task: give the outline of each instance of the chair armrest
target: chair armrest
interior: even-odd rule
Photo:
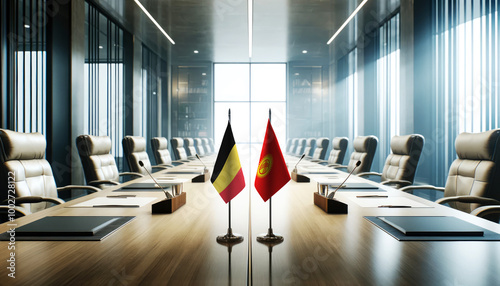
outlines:
[[[156,165],[151,167],[154,169],[160,169],[164,170],[169,168],[168,166],[164,165]]]
[[[118,176],[123,176],[127,175],[139,177],[144,177],[144,175],[136,172],[123,172],[118,174],[120,175]]]
[[[331,167],[335,169],[342,168],[346,168],[349,166],[345,165],[331,165],[333,166],[328,165],[328,167]]]
[[[96,180],[94,181],[88,182],[88,185],[99,187],[102,185],[107,185],[105,184],[112,185],[119,185],[120,183],[110,180]]]
[[[438,187],[430,185],[422,185],[418,186],[412,185],[411,186],[407,186],[399,189],[400,191],[407,192],[411,193],[413,190],[422,189],[429,189],[437,191],[441,191],[444,192],[444,187]]]
[[[401,186],[399,188],[412,185],[412,182],[405,180],[388,180],[380,183],[383,185],[397,185]]]
[[[489,215],[494,214],[500,214],[500,206],[498,205],[492,205],[488,206],[485,206],[479,207],[473,210],[471,213],[473,215],[483,218]]]
[[[90,194],[91,193],[98,192],[102,190],[96,187],[90,186],[71,185],[70,185],[66,186],[57,188],[58,193],[60,191],[76,189],[84,190],[88,190]]]
[[[374,175],[372,176],[382,176],[382,174],[377,172],[365,172],[357,174],[358,177],[362,177]]]
[[[11,221],[20,217],[30,214],[30,212],[24,208],[20,206],[15,206],[13,207],[5,205],[0,205],[0,218],[2,218],[2,223],[4,222]],[[12,209],[14,210],[14,214],[12,218]]]
[[[500,205],[500,201],[498,201],[494,199],[482,197],[474,196],[452,196],[450,197],[446,197],[436,200],[436,203],[442,204],[452,202],[472,203],[476,203],[486,205]]]
[[[16,205],[28,203],[29,203],[50,202],[56,204],[60,204],[65,203],[65,201],[59,198],[46,197],[36,196],[24,196],[22,197],[16,197],[15,199],[15,203]],[[9,200],[5,200],[1,203],[6,204]]]

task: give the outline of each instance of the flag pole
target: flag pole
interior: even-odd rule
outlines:
[[[269,200],[269,224],[268,233],[264,235],[264,234],[257,236],[257,241],[264,244],[273,245],[278,244],[284,241],[284,240],[283,236],[274,234],[273,232],[272,225],[272,197],[270,197]],[[269,121],[271,121],[271,110],[269,107]]]
[[[224,235],[219,235],[216,240],[218,243],[223,244],[227,246],[232,247],[232,245],[242,242],[244,240],[243,236],[242,236],[238,234],[233,234],[231,224],[231,201],[229,201],[228,204],[228,229],[226,234]],[[231,122],[231,111],[232,110],[228,109],[228,120],[230,124]]]

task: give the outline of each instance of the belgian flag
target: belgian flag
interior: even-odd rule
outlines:
[[[211,179],[212,184],[219,193],[223,200],[227,203],[233,199],[238,194],[242,191],[245,186],[245,181],[242,170],[235,142],[230,123],[229,121],[228,123],[214,167]]]

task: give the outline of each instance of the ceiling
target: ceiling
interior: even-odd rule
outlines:
[[[376,27],[379,22],[393,13],[399,6],[399,0],[369,0],[354,19],[334,41],[330,46],[326,44],[329,39],[363,0],[253,0],[253,34],[252,57],[249,59],[247,0],[139,0],[175,42],[174,46],[168,40],[142,11],[133,0],[93,0],[96,4],[106,11],[122,25],[150,48],[163,56],[171,52],[171,60],[178,63],[203,61],[218,62],[286,62],[292,61],[305,62],[322,62],[338,58],[353,47],[361,31],[368,31]],[[194,50],[200,51],[195,55]]]

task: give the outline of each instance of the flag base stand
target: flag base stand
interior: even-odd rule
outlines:
[[[284,240],[283,236],[278,235],[274,234],[272,228],[269,228],[267,234],[262,234],[258,236],[256,238],[258,242],[269,245],[273,245],[278,244],[283,242]]]
[[[221,235],[217,236],[216,241],[220,244],[226,245],[230,245],[240,243],[244,240],[243,236],[242,236],[238,234],[233,234],[232,229],[228,227],[228,231],[225,235]]]

